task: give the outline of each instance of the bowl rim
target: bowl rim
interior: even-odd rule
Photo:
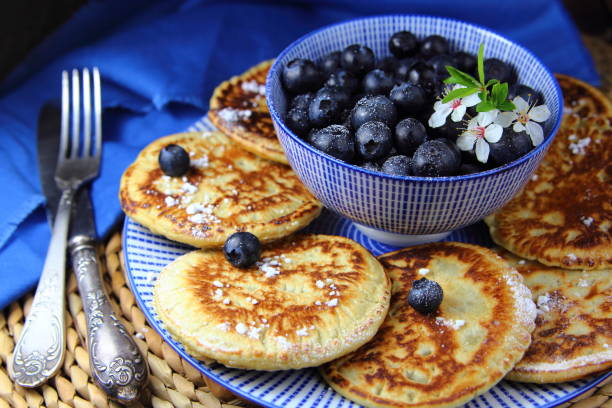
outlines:
[[[532,52],[521,44],[505,37],[495,31],[480,25],[454,18],[422,14],[384,14],[373,16],[363,17],[346,20],[321,27],[303,35],[289,44],[275,59],[266,78],[266,102],[273,120],[291,139],[302,147],[323,158],[351,170],[386,179],[422,182],[435,182],[440,183],[462,181],[482,178],[511,170],[523,164],[547,148],[554,138],[559,129],[562,120],[564,107],[562,92],[557,80],[549,68]],[[551,130],[543,142],[521,157],[507,164],[480,172],[464,175],[430,177],[394,175],[377,171],[369,170],[359,166],[342,161],[315,148],[291,131],[281,118],[271,97],[271,79],[280,68],[280,60],[291,50],[304,41],[326,30],[342,25],[361,21],[374,20],[394,17],[405,17],[426,18],[462,24],[475,28],[502,41],[518,47],[540,64],[544,71],[553,81],[554,93],[559,101],[559,113]]]

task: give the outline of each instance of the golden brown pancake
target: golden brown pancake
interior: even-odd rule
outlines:
[[[532,343],[523,358],[506,377],[510,380],[526,382],[545,383],[572,381],[594,373],[612,368],[612,270],[593,270],[589,271],[567,270],[546,266],[537,262],[523,260],[502,249],[497,250],[524,278],[538,307],[535,330],[532,334]]]
[[[120,200],[123,211],[130,217],[152,231],[173,240],[202,248],[221,247],[228,236],[237,231],[248,231],[254,234],[263,242],[269,242],[289,235],[309,224],[320,213],[322,206],[303,185],[289,167],[260,158],[241,148],[220,132],[193,133],[178,134],[161,138],[147,146],[125,172],[121,180]],[[172,143],[180,145],[191,155],[191,168],[184,177],[171,177],[163,175],[158,162],[159,151],[165,146]]]
[[[605,113],[610,111],[610,104],[605,97],[587,85],[576,80],[561,77],[567,112],[561,127],[537,171],[521,192],[500,210],[485,219],[495,242],[519,256],[553,266],[572,269],[587,269],[610,268],[612,264],[612,115]]]
[[[390,296],[390,283],[380,263],[365,249],[354,241],[343,237],[320,235],[297,235],[265,247],[259,264],[247,269],[234,268],[224,257],[221,251],[194,251],[178,258],[162,271],[155,286],[154,303],[158,315],[175,338],[183,344],[193,357],[213,359],[232,367],[262,370],[280,370],[316,366],[352,351],[371,339],[384,319],[388,309]]]
[[[273,61],[269,60],[261,63],[242,74],[222,83],[216,88],[210,101],[209,118],[216,127],[229,136],[242,147],[259,156],[285,164],[288,164],[284,151],[277,137],[265,98],[265,89],[266,77]]]
[[[322,367],[321,371],[326,381],[338,392],[357,403],[370,407],[455,407],[486,391],[502,379],[522,357],[530,342],[530,334],[534,327],[536,311],[529,291],[523,283],[522,277],[497,255],[488,249],[473,245],[453,242],[443,242],[408,248],[380,256],[380,260],[392,283],[391,304],[388,315],[373,340],[354,352]],[[440,284],[445,293],[438,311],[431,315],[423,315],[408,304],[407,297],[413,282],[423,276]]]

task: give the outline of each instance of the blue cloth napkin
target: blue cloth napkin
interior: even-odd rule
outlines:
[[[98,66],[103,76],[104,146],[101,175],[93,184],[92,192],[99,235],[104,236],[119,219],[120,211],[117,196],[120,176],[126,167],[146,144],[163,135],[182,130],[205,114],[212,91],[218,83],[265,59],[274,57],[293,40],[316,28],[339,21],[374,14],[415,13],[447,16],[474,22],[491,28],[531,49],[554,71],[572,75],[597,85],[599,80],[590,57],[580,41],[577,31],[560,2],[547,0],[527,0],[511,2],[491,2],[487,0],[449,1],[405,0],[332,0],[272,2],[206,1],[135,1],[112,0],[103,2],[95,1],[87,4],[29,55],[0,86],[0,183],[6,193],[0,201],[0,308],[33,287],[39,277],[50,236],[43,209],[44,200],[39,183],[36,155],[36,119],[43,102],[60,96],[60,72],[64,69]]]

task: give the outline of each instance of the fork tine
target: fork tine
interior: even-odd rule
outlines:
[[[91,136],[91,106],[90,83],[90,79],[89,70],[86,68],[84,68],[82,73],[83,89],[83,112],[84,126],[83,131],[84,135],[84,139],[83,156],[90,156]]]
[[[94,95],[95,126],[95,155],[98,159],[101,154],[102,141],[102,137],[101,106],[101,86],[99,69],[97,67],[93,67],[93,79],[94,87],[93,91]]]
[[[58,153],[58,163],[63,161],[67,156],[68,144],[69,124],[68,126],[69,118],[69,104],[70,98],[69,87],[70,89],[69,81],[69,77],[68,72],[64,70],[62,73],[62,96],[61,119],[61,132],[60,145]]]
[[[77,69],[73,69],[72,72],[72,128],[71,149],[71,153],[70,157],[74,158],[78,157],[79,147],[79,142],[80,136],[79,132],[80,126],[80,96],[79,73]]]

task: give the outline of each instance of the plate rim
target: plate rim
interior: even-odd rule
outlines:
[[[148,230],[146,227],[126,216],[124,216],[121,239],[123,251],[126,278],[128,283],[128,287],[134,296],[139,307],[149,324],[156,332],[179,356],[187,361],[203,375],[242,398],[266,408],[283,408],[280,406],[269,402],[256,397],[224,380],[220,378],[210,371],[201,369],[203,363],[178,347],[179,342],[162,331],[138,292],[134,290],[135,284],[128,259],[129,257],[127,247],[128,226],[130,222],[138,225]],[[612,369],[606,373],[602,374],[583,386],[565,395],[554,401],[550,401],[544,405],[537,406],[537,408],[553,408],[589,391],[612,375]],[[149,232],[152,234],[168,239],[160,235]],[[519,382],[511,382],[513,383],[522,384]],[[248,371],[257,371],[255,370],[245,370]]]

